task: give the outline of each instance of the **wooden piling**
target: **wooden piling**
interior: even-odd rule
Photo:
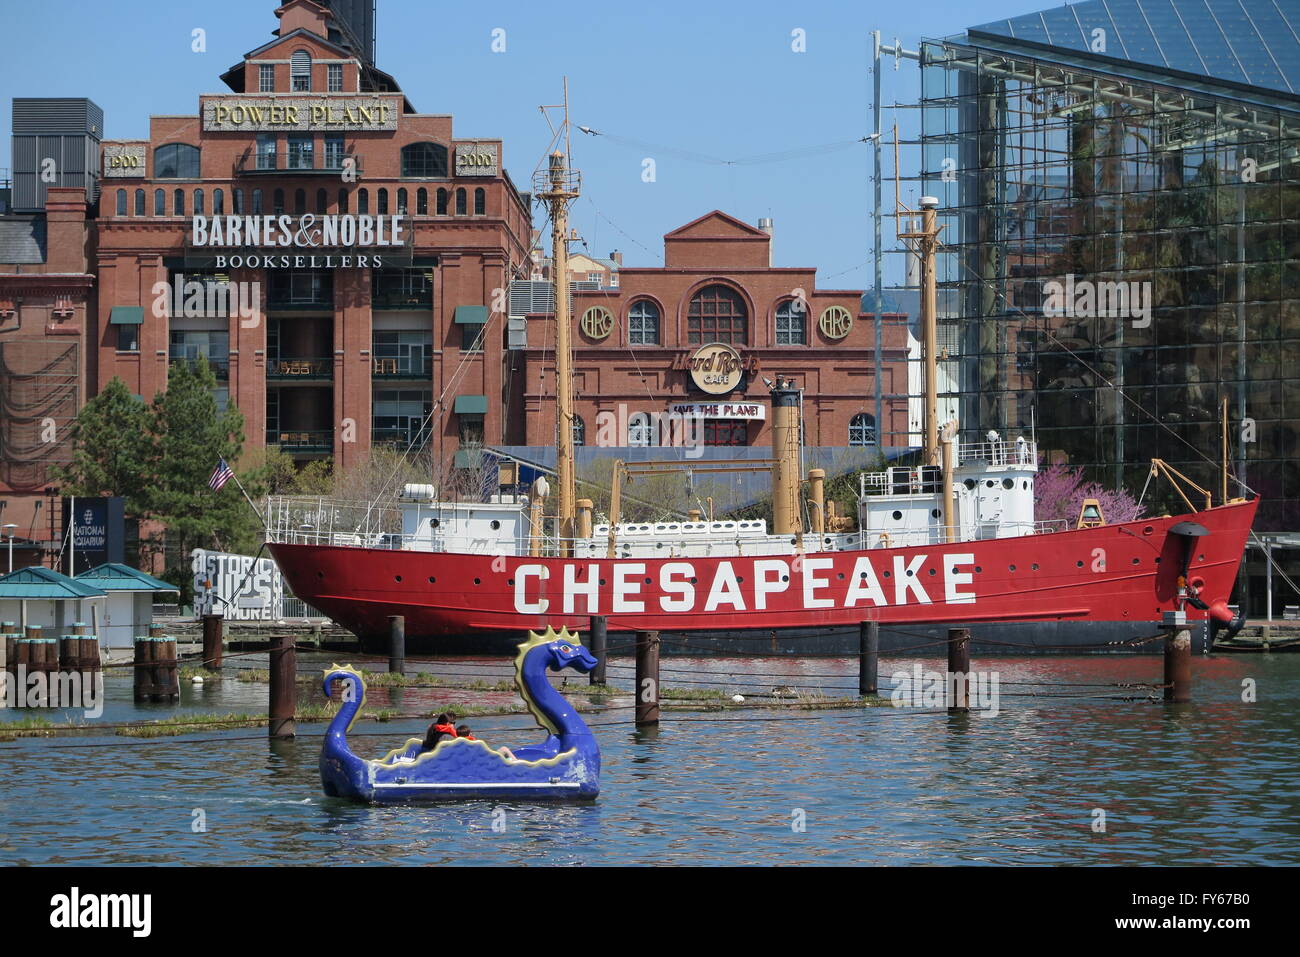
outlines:
[[[859,697],[878,694],[878,662],[879,640],[879,623],[875,621],[865,621],[860,623],[859,636],[859,684],[858,691]]]
[[[80,638],[75,635],[62,635],[59,640],[58,671],[63,672],[79,672],[83,670],[81,655],[81,645]]]
[[[659,665],[660,637],[658,631],[642,631],[636,633],[635,658],[635,722],[636,726],[657,725],[660,720],[660,672]]]
[[[405,620],[403,615],[388,616],[389,628],[389,673],[398,674],[404,674],[405,648]]]
[[[969,711],[970,633],[969,628],[950,628],[948,632],[948,673],[946,685],[949,713],[964,713]]]
[[[606,661],[607,651],[607,617],[598,615],[590,617],[590,652],[597,661],[597,665],[589,674],[589,685],[605,685],[607,681]]]
[[[16,667],[16,643],[21,636],[17,629],[17,622],[2,622],[0,626],[0,635],[3,639],[2,641],[3,649],[0,653],[4,654],[3,663],[3,670],[11,674],[15,673]]]
[[[204,614],[203,619],[203,645],[202,666],[207,669],[220,670],[222,666],[223,640],[222,636],[223,622],[223,616],[219,614]]]
[[[150,693],[151,699],[156,702],[174,702],[179,700],[179,674],[175,639],[163,635],[163,625],[152,623],[149,627],[149,639],[154,645],[152,653],[152,689]]]
[[[152,665],[153,653],[153,644],[147,636],[135,636],[133,642],[133,697],[136,702],[140,702],[149,700],[152,690],[153,669]]]
[[[269,719],[268,730],[270,738],[291,738],[296,736],[296,654],[293,636],[277,635],[271,638],[269,669],[270,674]]]
[[[57,646],[53,639],[37,638],[31,640],[31,664],[29,668],[29,673],[39,673],[45,676],[45,682],[35,686],[33,692],[33,703],[35,707],[45,707],[49,702],[49,680],[52,674],[56,673],[53,668],[57,668]],[[52,658],[54,663],[52,669],[51,662]]]
[[[1165,627],[1164,666],[1164,701],[1172,703],[1188,703],[1191,699],[1191,631],[1184,624],[1176,627]]]

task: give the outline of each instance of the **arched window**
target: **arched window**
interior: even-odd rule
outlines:
[[[474,215],[486,215],[486,190],[480,187],[475,189],[474,198]]]
[[[204,215],[205,211],[205,205],[204,190],[200,188],[194,191],[193,198],[193,211],[195,215]]]
[[[436,213],[439,215],[446,215],[448,211],[448,190],[444,188],[438,188],[436,196]]]
[[[465,188],[458,188],[456,191],[456,215],[462,216],[467,214],[467,194]]]
[[[218,187],[213,190],[213,204],[212,209],[213,215],[220,215],[224,214],[224,191]]]
[[[154,215],[159,217],[166,216],[166,192],[162,189],[156,189],[154,193]]]
[[[296,92],[312,91],[312,58],[308,50],[300,49],[293,52],[290,59],[291,91]]]
[[[632,305],[629,311],[629,345],[656,345],[659,341],[659,330],[660,312],[656,304],[648,300],[639,300]]]
[[[186,199],[186,195],[183,189],[178,188],[173,191],[173,216],[181,216],[185,215]]]
[[[200,175],[200,149],[188,144],[168,144],[156,148],[154,158],[154,179],[198,179]]]
[[[116,215],[125,217],[128,213],[128,206],[127,191],[124,189],[118,189],[116,195]]]
[[[417,215],[428,215],[428,190],[422,187],[417,190]]]
[[[144,189],[136,189],[134,197],[134,216],[144,216],[146,213],[146,198]]]
[[[299,188],[295,190],[294,199],[294,215],[303,215],[306,211],[306,193],[305,189]]]
[[[263,193],[260,188],[252,190],[252,206],[251,213],[255,215],[259,215],[263,213]]]
[[[340,188],[338,191],[338,212],[341,214],[347,214],[349,205],[348,193],[345,188]]]
[[[234,189],[231,194],[232,200],[232,210],[235,215],[242,215],[244,212],[244,193],[242,189]]]
[[[630,418],[628,424],[628,446],[633,447],[650,447],[655,445],[654,427],[652,417],[647,413],[635,413]]]
[[[316,210],[317,214],[327,214],[328,194],[326,189],[321,188],[317,190],[316,201]]]
[[[572,420],[573,442],[574,446],[581,446],[585,445],[585,423],[581,416],[574,414]]]
[[[867,413],[858,413],[852,417],[849,427],[849,437],[848,444],[855,447],[876,446],[877,440],[874,416]]]
[[[788,299],[778,305],[776,312],[775,345],[803,345],[806,341],[805,335],[807,308],[804,302],[798,299]]]
[[[273,206],[272,213],[276,215],[284,214],[285,210],[285,193],[282,188],[278,188],[274,191],[273,198]]]
[[[446,177],[448,173],[448,149],[444,145],[428,142],[409,144],[401,149],[401,176],[406,177],[426,178],[431,177]]]
[[[397,214],[405,216],[408,212],[408,191],[404,188],[399,188],[397,192]]]
[[[690,302],[688,313],[688,341],[691,345],[715,342],[734,344],[743,344],[747,342],[747,310],[744,302],[736,291],[724,285],[709,285],[697,292]]]
[[[377,191],[377,215],[387,215],[389,211],[389,203],[388,190],[385,188],[379,188]]]
[[[363,215],[369,214],[369,194],[367,188],[362,188],[358,190],[358,214]]]

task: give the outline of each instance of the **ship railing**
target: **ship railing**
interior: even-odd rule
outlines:
[[[1031,466],[1037,464],[1037,447],[1035,442],[1019,439],[1009,441],[1001,439],[995,442],[960,443],[958,448],[957,465],[970,465],[983,464],[999,466]]]
[[[402,547],[402,516],[400,508],[372,503],[307,496],[269,496],[266,501],[267,540],[276,543],[396,548]]]
[[[934,524],[919,528],[888,530],[859,530],[858,535],[860,543],[858,547],[865,549],[911,547],[946,544],[950,541],[956,543],[1054,533],[1066,530],[1070,526],[1063,519],[1050,521],[990,523],[984,526],[960,526],[952,527]]]

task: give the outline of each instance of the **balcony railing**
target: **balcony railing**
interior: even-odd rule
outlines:
[[[236,160],[235,171],[236,176],[279,175],[283,176],[302,175],[330,175],[337,176],[347,168],[359,174],[363,172],[362,157],[358,154],[346,153],[303,156],[284,152],[270,153],[249,153],[241,156]]]
[[[425,357],[404,356],[406,357],[373,357],[372,362],[372,374],[374,378],[385,379],[408,379],[413,378],[426,379],[432,376],[432,359]]]
[[[218,381],[227,381],[229,377],[229,360],[207,358],[207,364]],[[171,365],[186,363],[197,369],[199,358],[172,355],[168,360]]]
[[[311,430],[307,431],[291,430],[267,430],[266,441],[267,446],[276,446],[287,452],[306,453],[327,453],[333,451],[333,430]]]
[[[416,309],[429,310],[433,308],[432,290],[410,290],[377,288],[372,292],[371,303],[372,309],[398,310],[403,309]]]
[[[372,445],[390,445],[402,450],[410,449],[419,450],[427,446],[431,437],[431,431],[427,429],[394,428],[388,429],[374,428],[372,432]]]
[[[328,380],[333,378],[334,362],[332,358],[281,358],[267,360],[267,378],[281,380]]]

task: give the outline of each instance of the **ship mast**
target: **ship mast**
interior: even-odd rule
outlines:
[[[556,149],[549,155],[547,169],[538,171],[534,178],[536,194],[549,205],[552,228],[552,276],[555,304],[556,341],[557,465],[556,474],[558,487],[556,512],[559,553],[564,556],[570,555],[575,531],[576,499],[573,424],[574,420],[569,281],[567,269],[568,243],[568,211],[571,203],[580,193],[580,174],[570,167],[568,152],[569,119],[566,77],[564,84],[563,123],[560,132],[565,138],[565,151]]]
[[[922,329],[923,356],[925,364],[924,387],[924,420],[925,430],[923,452],[925,464],[933,466],[941,465],[937,400],[937,295],[936,252],[939,244],[938,235],[942,227],[937,225],[937,198],[925,196],[920,199],[921,213],[921,226],[919,231],[911,231],[897,234],[900,239],[913,239],[920,260],[921,280],[920,314]]]

